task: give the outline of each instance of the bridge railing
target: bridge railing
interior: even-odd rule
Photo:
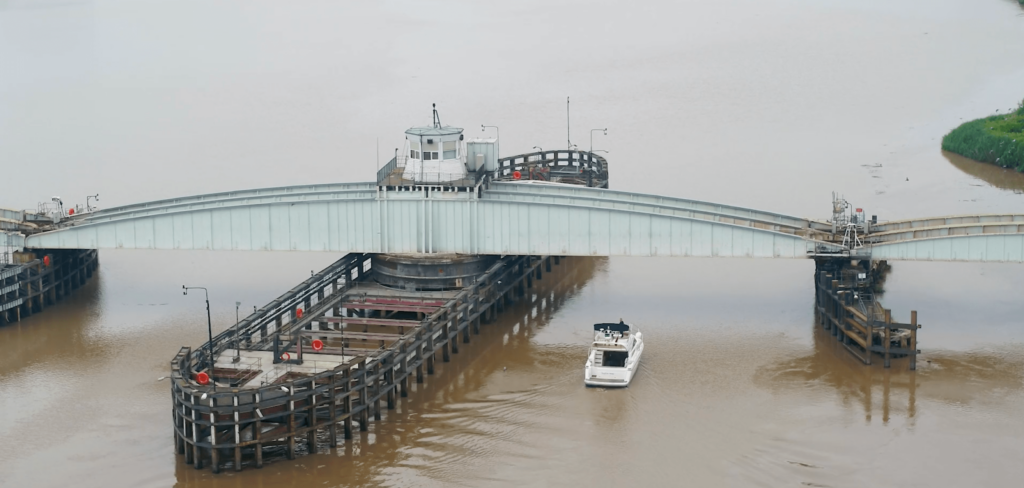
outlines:
[[[395,171],[398,166],[399,162],[397,157],[394,157],[383,167],[378,170],[377,175],[377,182],[380,183]]]
[[[408,156],[399,156],[393,159],[377,172],[377,185],[390,187],[419,186],[427,185],[432,186],[457,187],[474,187],[491,176],[487,171],[453,173],[449,172],[434,172],[422,171],[415,174],[410,178],[404,173],[408,160]]]
[[[552,150],[522,154],[499,159],[499,168],[495,179],[502,180],[514,180],[514,175],[516,171],[520,172],[520,179],[529,179],[581,184],[591,187],[607,187],[608,178],[609,174],[607,160],[603,157],[587,151],[571,150]]]
[[[265,348],[278,334],[305,324],[315,316],[313,312],[323,300],[332,298],[335,293],[342,293],[356,280],[364,276],[368,261],[368,256],[364,254],[348,254],[323,270],[315,274],[290,290],[241,320],[235,325],[214,336],[213,341],[213,356],[217,357],[227,349],[233,349],[237,346],[252,348]],[[190,352],[191,371],[196,372],[207,368],[210,351],[208,344]],[[311,293],[310,289],[320,291],[317,301],[305,298]],[[296,310],[302,308],[305,313],[305,318],[296,315]]]

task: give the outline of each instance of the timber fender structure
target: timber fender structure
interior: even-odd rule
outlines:
[[[408,397],[411,380],[420,383],[435,372],[435,361],[449,362],[472,337],[480,333],[481,323],[493,322],[498,314],[519,301],[549,311],[555,304],[554,291],[540,293],[535,282],[560,263],[559,257],[507,256],[496,260],[470,284],[458,291],[405,293],[373,283],[372,254],[347,255],[224,332],[196,351],[184,346],[170,363],[175,451],[198,470],[208,464],[216,474],[224,465],[240,471],[244,464],[262,468],[266,447],[284,447],[288,460],[303,452],[317,452],[318,441],[337,448],[340,439],[353,439],[353,430],[367,431],[371,416],[376,422],[382,419],[382,401],[392,411],[399,397]],[[390,334],[370,330],[390,329]]]
[[[99,266],[98,252],[94,250],[35,250],[31,252],[20,252],[14,253],[15,264],[0,265],[0,325],[17,322],[56,303],[87,283]]]

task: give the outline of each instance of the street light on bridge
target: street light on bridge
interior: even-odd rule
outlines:
[[[206,308],[208,320],[209,356],[209,361],[210,377],[215,387],[215,382],[212,375],[214,367],[214,354],[212,336],[212,323],[210,315],[210,308],[208,296],[208,290],[204,287],[188,287],[183,284],[183,295],[187,295],[187,291],[190,290],[199,289],[204,291],[206,302]]]
[[[494,128],[496,131],[496,139],[500,139],[500,132],[498,126],[483,125],[482,123],[481,127],[482,133],[487,128]]]

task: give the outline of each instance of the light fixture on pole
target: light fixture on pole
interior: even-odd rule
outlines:
[[[99,201],[98,197],[99,195],[97,194],[95,195],[87,196],[87,211],[90,212],[92,211],[92,208],[90,204],[90,199],[94,200],[98,202]]]
[[[482,133],[487,128],[494,128],[496,131],[496,139],[500,139],[500,132],[498,126],[483,125],[482,123],[481,127]]]
[[[214,361],[212,334],[212,321],[210,315],[210,308],[208,296],[208,290],[204,287],[188,287],[183,284],[183,295],[187,295],[187,291],[193,289],[199,289],[203,290],[206,298],[206,308],[208,320],[209,356],[209,366],[211,380],[214,385],[214,390],[216,387],[216,383],[212,380],[213,376],[212,374],[215,362]]]
[[[236,317],[235,334],[236,352],[235,356],[231,362],[236,363],[240,361],[240,343],[238,331],[239,319],[239,308],[241,304],[241,301],[236,301]]]
[[[593,133],[596,131],[603,131],[603,135],[607,135],[607,128],[603,128],[605,129],[591,129],[590,134],[590,152],[593,153]]]

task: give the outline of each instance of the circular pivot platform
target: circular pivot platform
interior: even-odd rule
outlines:
[[[425,291],[435,291],[457,289],[472,285],[499,257],[497,256],[444,254],[377,254],[372,257],[372,276],[377,283],[387,287],[406,290]]]

